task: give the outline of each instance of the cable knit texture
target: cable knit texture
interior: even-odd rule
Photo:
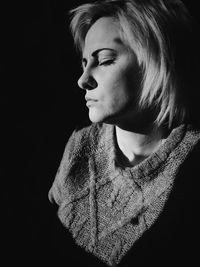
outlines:
[[[174,129],[158,150],[134,167],[125,167],[120,163],[115,136],[115,126],[104,124],[93,124],[90,126],[73,132],[66,146],[63,157],[54,182],[49,192],[49,199],[56,202],[59,206],[58,215],[63,224],[71,233],[77,244],[85,248],[86,251],[93,254],[110,266],[116,266],[129,250],[133,247],[135,242],[147,231],[158,218],[161,213],[164,209],[173,186],[176,175],[181,165],[200,139],[200,132],[193,129],[190,126],[182,125]]]

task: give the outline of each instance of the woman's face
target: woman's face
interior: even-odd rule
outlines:
[[[138,76],[139,70],[135,54],[129,50],[122,41],[120,37],[119,27],[112,17],[103,17],[96,21],[91,27],[87,33],[85,40],[83,51],[82,66],[83,64],[83,73],[78,82],[79,87],[86,90],[86,104],[89,110],[89,117],[92,122],[105,122],[118,125],[128,120],[133,120],[137,114],[137,102],[139,82],[138,81]]]

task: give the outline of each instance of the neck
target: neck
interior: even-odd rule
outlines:
[[[160,145],[164,139],[164,134],[162,130],[163,129],[155,129],[147,131],[144,133],[140,133],[134,132],[120,128],[120,127],[116,126],[116,137],[119,148],[128,161],[133,165],[139,161],[141,161],[157,150]]]

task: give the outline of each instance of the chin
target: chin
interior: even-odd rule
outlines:
[[[95,110],[89,110],[89,118],[91,122],[96,123],[101,123],[106,121],[107,117],[108,116],[104,116],[106,115],[102,113]]]
[[[89,118],[92,123],[99,123],[104,122],[104,119],[98,116],[95,116],[89,115]]]
[[[89,118],[92,123],[102,123],[113,124],[117,124],[118,120],[118,117],[113,114],[106,114],[102,112],[95,112],[94,110],[90,110],[92,111],[89,111]]]

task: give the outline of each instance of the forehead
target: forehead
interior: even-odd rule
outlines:
[[[110,17],[103,17],[99,19],[91,26],[86,35],[83,50],[83,56],[86,57],[90,55],[93,51],[103,48],[119,48],[122,46],[124,46],[122,42],[120,34],[119,25],[117,21]]]

